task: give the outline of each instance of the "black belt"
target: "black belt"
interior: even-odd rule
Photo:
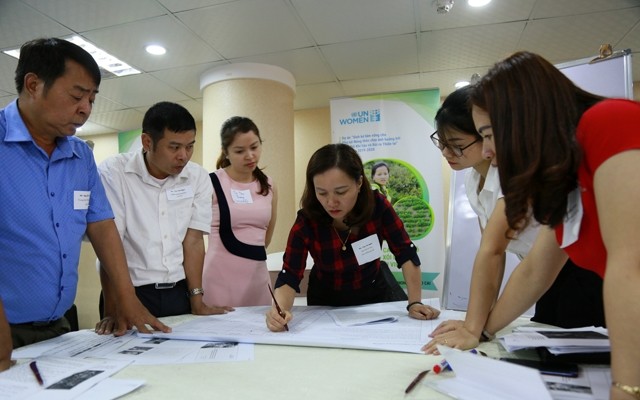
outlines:
[[[58,319],[50,321],[38,321],[22,323],[15,324],[11,324],[9,325],[19,327],[21,326],[26,327],[30,326],[36,328],[47,328],[54,325],[58,323],[63,319],[61,318]]]

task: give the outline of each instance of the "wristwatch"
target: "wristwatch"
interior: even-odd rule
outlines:
[[[203,295],[204,293],[204,292],[203,288],[193,288],[188,291],[188,297],[192,297],[198,295]]]
[[[490,334],[487,330],[483,330],[480,337],[480,342],[486,342],[491,341],[497,337],[493,334]]]

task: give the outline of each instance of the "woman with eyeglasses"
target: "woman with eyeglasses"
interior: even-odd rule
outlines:
[[[465,178],[466,193],[472,208],[478,216],[482,234],[480,246],[474,261],[467,314],[464,321],[446,321],[440,324],[430,336],[434,338],[422,349],[427,353],[437,352],[436,345],[446,341],[448,346],[464,349],[476,347],[479,341],[494,339],[492,335],[483,329],[493,305],[497,299],[503,278],[505,266],[505,251],[513,253],[521,260],[528,254],[537,236],[539,225],[533,221],[515,237],[506,236],[508,228],[504,197],[501,190],[495,154],[491,148],[482,145],[483,138],[476,130],[471,112],[470,99],[473,88],[467,85],[449,95],[436,115],[437,130],[430,138],[440,150],[453,170],[470,169]],[[564,327],[604,326],[604,311],[601,299],[601,280],[583,276],[582,270],[569,261],[565,266],[556,281],[537,303],[533,321]],[[576,286],[590,289],[576,296]]]
[[[608,332],[611,344],[611,400],[640,398],[640,256],[638,241],[640,234],[640,173],[640,103],[625,99],[606,99],[580,89],[548,61],[533,52],[518,52],[495,64],[481,80],[472,94],[472,113],[477,130],[483,135],[485,146],[494,150],[500,167],[500,181],[505,194],[508,228],[516,232],[523,229],[530,214],[543,225],[534,245],[526,259],[514,271],[503,293],[491,312],[484,328],[489,332],[495,332],[508,324],[537,299],[559,272],[564,261],[570,258],[583,267],[584,271],[603,278],[603,292]]]

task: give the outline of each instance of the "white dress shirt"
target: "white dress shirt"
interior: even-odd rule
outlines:
[[[115,216],[115,221],[122,240],[133,285],[138,286],[154,283],[163,283],[176,282],[185,278],[183,263],[183,242],[188,228],[199,230],[208,235],[212,218],[211,209],[213,188],[207,170],[190,161],[180,174],[171,176],[163,180],[156,179],[150,175],[145,164],[142,150],[131,153],[122,153],[109,158],[98,166],[100,175]]]
[[[502,193],[499,180],[498,168],[490,165],[482,190],[478,193],[478,187],[482,176],[474,169],[470,168],[465,177],[465,188],[468,200],[473,210],[478,216],[482,229],[484,230],[498,200],[504,196]],[[536,221],[532,221],[525,231],[521,232],[516,239],[511,240],[506,250],[513,253],[522,259],[527,255],[533,244],[538,233],[539,225]]]

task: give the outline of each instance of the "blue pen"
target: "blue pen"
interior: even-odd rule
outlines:
[[[447,370],[451,370],[451,368],[447,361],[444,359],[437,364],[433,366],[432,371],[436,374],[438,374],[443,371]],[[472,349],[468,351],[473,354],[478,354],[478,350],[474,349]]]

